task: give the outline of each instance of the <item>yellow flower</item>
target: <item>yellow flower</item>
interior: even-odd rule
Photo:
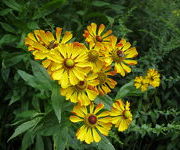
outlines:
[[[110,90],[112,89],[116,86],[117,82],[110,78],[108,77],[110,76],[114,76],[115,74],[116,73],[112,71],[110,72],[111,67],[110,66],[106,67],[104,66],[98,69],[100,70],[97,72],[98,76],[99,84],[98,83],[97,88],[98,90],[100,95],[104,95],[112,91]]]
[[[112,117],[112,123],[116,125],[114,126],[118,128],[118,131],[122,131],[126,130],[132,121],[132,115],[130,111],[130,103],[128,102],[126,102],[126,105],[120,98],[118,101],[117,99],[115,103],[113,103],[112,108],[110,112],[110,116]]]
[[[49,31],[45,32],[44,30],[34,30],[34,32],[29,33],[25,39],[25,45],[27,45],[29,51],[33,51],[32,53],[35,57],[36,60],[41,60],[46,58],[49,53],[49,51],[53,49],[59,45],[59,44],[63,44],[68,42],[72,37],[72,33],[67,31],[64,34],[64,36],[62,36],[62,28],[58,27],[56,29],[55,38],[54,35]],[[50,65],[50,61],[48,59],[48,61],[43,63],[43,65],[47,67],[48,66]]]
[[[108,31],[104,33],[105,27],[105,25],[103,24],[100,25],[98,29],[97,30],[97,25],[95,23],[91,23],[88,27],[87,25],[87,30],[85,30],[83,36],[85,37],[85,41],[92,44],[93,47],[94,45],[98,44],[100,45],[109,43],[110,39],[111,38],[109,38],[112,32],[112,30],[108,30]]]
[[[88,60],[92,67],[93,72],[97,72],[99,69],[100,68],[105,64],[104,60],[103,59],[103,55],[101,54],[100,47],[96,46],[91,46],[93,45],[89,44],[89,49],[87,49],[88,59]]]
[[[70,120],[73,122],[82,122],[84,123],[78,130],[76,134],[78,140],[79,139],[80,141],[84,141],[89,144],[93,142],[98,142],[101,140],[101,136],[98,134],[102,134],[106,136],[108,135],[109,131],[111,128],[112,124],[110,123],[111,119],[110,117],[107,117],[109,114],[108,110],[101,113],[98,112],[102,109],[103,109],[104,105],[102,104],[98,104],[95,108],[93,103],[92,102],[89,106],[89,109],[86,108],[88,107],[78,105],[73,108],[73,113],[76,115],[70,116]]]
[[[73,86],[69,86],[68,88],[61,88],[60,93],[61,91],[61,95],[66,97],[66,100],[70,100],[71,102],[75,103],[79,102],[81,104],[79,105],[84,105],[86,106],[90,104],[90,102],[94,100],[98,94],[98,92],[96,88],[94,87],[99,83],[97,79],[97,74],[94,74],[90,73],[86,76],[88,77],[85,77],[84,81],[79,81],[79,83],[78,84]]]
[[[145,77],[149,80],[149,84],[154,87],[158,87],[160,84],[160,75],[157,70],[153,69],[149,69],[147,72],[147,76]]]
[[[62,88],[66,88],[71,85],[75,85],[79,83],[79,81],[84,81],[85,77],[87,74],[91,69],[91,68],[87,60],[87,54],[82,45],[82,47],[76,46],[73,44],[60,44],[59,46],[52,50],[48,56],[48,59],[54,62],[53,64],[52,62],[51,68],[50,68],[52,72],[51,76],[53,80],[58,80],[58,81]]]
[[[149,83],[149,79],[142,77],[144,76],[138,76],[140,77],[136,77],[134,80],[134,85],[137,89],[141,89],[142,92],[146,91],[148,89]]]
[[[136,65],[137,63],[137,61],[136,60],[132,60],[129,58],[133,58],[137,56],[138,54],[135,47],[131,47],[131,44],[124,39],[120,39],[122,40],[118,43],[117,42],[117,37],[113,36],[111,36],[111,44],[107,45],[107,49],[109,50],[109,54],[106,56],[105,61],[108,64],[106,65],[111,65],[114,61],[115,63],[115,71],[123,76],[125,76],[126,72],[128,73],[131,72],[131,68],[127,65]]]

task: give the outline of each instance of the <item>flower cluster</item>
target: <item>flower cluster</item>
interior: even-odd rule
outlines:
[[[69,117],[72,122],[83,122],[83,124],[76,133],[77,138],[81,141],[85,141],[86,143],[97,142],[101,141],[101,134],[107,136],[113,124],[117,127],[119,131],[123,131],[127,129],[132,120],[132,115],[130,111],[130,106],[129,102],[124,103],[121,99],[117,100],[114,102],[110,111],[103,111],[104,105],[102,104],[95,105],[93,101],[95,100],[98,95],[104,95],[110,92],[115,87],[117,83],[112,77],[119,74],[122,77],[131,72],[131,65],[136,65],[137,61],[132,59],[138,55],[135,47],[132,47],[132,45],[124,39],[120,39],[113,35],[111,30],[106,30],[104,25],[97,26],[95,23],[91,23],[84,32],[83,36],[86,42],[82,43],[76,41],[72,41],[73,36],[71,32],[65,31],[61,28],[57,27],[54,34],[50,31],[38,30],[34,30],[34,32],[28,34],[25,40],[25,44],[28,46],[28,50],[32,52],[35,60],[40,60],[52,79],[57,81],[60,86],[60,94],[66,97],[66,100],[76,104],[72,111],[73,115]],[[146,80],[142,77],[137,77],[135,80],[135,86],[144,90],[146,86],[141,87],[141,79],[146,85],[158,86],[159,80],[157,81],[158,73],[154,70],[149,70],[147,76]]]
[[[145,91],[151,86],[154,87],[154,88],[159,86],[160,84],[160,75],[157,70],[153,69],[150,69],[146,72],[148,73],[144,76],[139,76],[134,79],[134,86],[138,89],[139,89],[144,92]]]

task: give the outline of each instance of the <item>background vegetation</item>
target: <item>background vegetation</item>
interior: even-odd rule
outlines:
[[[113,149],[146,150],[180,150],[180,91],[180,1],[176,0],[106,0],[99,1],[97,0],[2,0],[0,4],[0,37],[0,61],[1,59],[0,89],[0,150],[40,150],[65,149],[98,149],[109,150]],[[142,75],[148,68],[153,67],[157,68],[161,74],[161,86],[155,90],[151,90],[139,96],[133,95],[127,95],[126,100],[131,101],[134,120],[127,132],[120,133],[115,130],[111,132],[109,137],[104,139],[98,144],[94,144],[88,145],[80,143],[74,136],[74,127],[70,127],[70,124],[59,124],[58,120],[64,118],[57,118],[59,112],[56,107],[57,91],[56,84],[50,80],[47,74],[44,70],[38,63],[34,62],[32,57],[24,45],[24,39],[27,34],[35,29],[53,30],[56,25],[72,31],[77,40],[83,41],[82,33],[86,26],[92,22],[99,24],[104,23],[108,28],[112,28],[115,35],[126,38],[137,47],[139,54],[138,58],[139,62],[137,66],[133,68],[133,72],[124,78],[117,78],[119,84],[110,95],[113,99],[120,87],[131,80],[138,75]],[[72,109],[67,105],[61,104],[62,109]],[[108,106],[108,96],[105,99]],[[7,140],[11,137],[11,140]]]

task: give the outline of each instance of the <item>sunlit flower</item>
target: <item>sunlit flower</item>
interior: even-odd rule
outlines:
[[[102,134],[106,136],[108,135],[109,131],[111,128],[112,124],[110,123],[111,119],[110,117],[107,117],[109,114],[108,110],[101,113],[98,112],[103,109],[104,105],[102,104],[98,104],[95,108],[93,103],[92,102],[89,106],[89,109],[86,108],[88,107],[78,105],[73,108],[73,113],[76,115],[70,116],[70,120],[73,122],[83,122],[83,124],[78,130],[76,134],[78,140],[79,139],[80,141],[84,141],[89,144],[93,142],[98,142],[101,140],[101,136],[100,135]]]
[[[103,24],[100,25],[98,29],[97,26],[95,23],[91,23],[88,27],[87,25],[87,30],[85,30],[83,36],[85,37],[85,41],[92,44],[93,46],[97,44],[105,44],[109,43],[110,39],[111,38],[109,38],[112,32],[112,30],[108,30],[107,32],[104,32],[105,28],[105,25]]]
[[[79,105],[84,105],[86,106],[90,104],[90,102],[94,100],[98,94],[98,92],[96,88],[94,87],[100,82],[97,79],[97,74],[89,73],[87,76],[83,81],[79,81],[78,84],[71,86],[70,86],[67,88],[61,88],[61,95],[66,97],[66,100],[70,100],[71,102],[75,103],[79,102],[81,104]]]
[[[56,49],[51,50],[50,54],[48,55],[48,59],[54,62],[51,66],[51,68],[50,68],[52,72],[51,76],[53,80],[58,80],[58,81],[62,88],[66,88],[71,85],[75,85],[79,83],[79,81],[84,81],[85,77],[87,74],[91,69],[91,68],[87,60],[87,54],[83,47],[75,46],[74,45],[74,44],[62,44],[55,48]]]
[[[127,65],[136,65],[137,63],[137,61],[135,60],[131,60],[131,58],[133,58],[137,56],[138,54],[135,47],[131,47],[131,44],[124,39],[121,39],[119,43],[117,43],[117,37],[113,36],[111,36],[111,44],[107,45],[107,49],[109,50],[109,54],[106,56],[105,61],[108,65],[110,65],[114,62],[116,63],[114,65],[115,71],[123,76],[125,76],[125,74],[131,72],[131,68]]]
[[[100,95],[104,95],[112,91],[110,90],[112,89],[116,86],[117,82],[110,78],[108,77],[116,75],[115,74],[115,72],[111,71],[110,72],[111,66],[106,67],[104,66],[100,68],[99,66],[99,71],[97,72],[99,83],[97,86],[97,88],[99,92]]]
[[[149,84],[154,87],[158,87],[160,84],[160,75],[157,70],[153,69],[149,69],[147,72],[147,76],[145,77],[149,80]]]
[[[59,44],[63,44],[68,42],[72,37],[72,33],[67,31],[65,32],[63,36],[62,35],[62,28],[58,27],[56,27],[55,37],[52,32],[48,31],[46,32],[43,30],[34,30],[34,32],[29,33],[25,39],[25,45],[27,45],[29,51],[33,51],[32,53],[35,57],[36,58],[34,59],[41,60],[48,57],[46,56],[50,53],[48,52],[53,49],[59,45]],[[47,62],[44,62],[45,66],[47,67],[50,63],[49,59]]]
[[[112,108],[110,112],[110,116],[112,117],[112,123],[116,125],[114,126],[118,128],[118,131],[125,131],[128,127],[132,121],[132,115],[130,111],[130,103],[128,102],[126,102],[126,105],[120,98],[118,101],[117,99],[115,103],[113,103]]]
[[[138,89],[139,89],[143,92],[147,90],[149,85],[149,79],[146,78],[142,76],[138,76],[140,77],[136,77],[134,80],[134,86]]]

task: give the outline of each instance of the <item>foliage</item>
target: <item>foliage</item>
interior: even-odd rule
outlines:
[[[35,150],[52,149],[56,150],[67,149],[101,149],[105,150],[122,149],[138,149],[176,150],[180,149],[179,142],[180,134],[180,106],[179,102],[180,94],[178,90],[180,86],[180,51],[179,53],[180,44],[179,40],[180,34],[180,17],[177,13],[180,8],[180,2],[175,0],[171,1],[163,0],[150,0],[146,1],[134,0],[116,0],[118,1],[106,0],[101,1],[95,0],[68,0],[35,0],[31,1],[19,0],[2,0],[1,5],[0,18],[0,34],[2,38],[0,40],[1,71],[0,86],[1,91],[0,95],[1,99],[0,120],[0,149],[4,150],[9,149],[20,149],[24,150],[29,149]],[[106,108],[109,109],[111,104],[115,98],[123,97],[133,103],[132,107],[133,113],[133,122],[129,129],[123,133],[119,133],[115,130],[110,133],[109,138],[104,137],[101,143],[88,145],[80,142],[74,137],[76,126],[72,126],[68,120],[64,120],[64,116],[69,116],[71,109],[72,109],[68,102],[59,93],[56,82],[52,81],[46,72],[39,63],[33,61],[32,57],[24,45],[24,37],[30,32],[35,29],[40,29],[53,30],[56,25],[72,31],[78,40],[82,40],[82,31],[90,22],[103,23],[114,29],[116,36],[124,37],[130,41],[137,41],[133,43],[137,48],[140,54],[139,59],[139,64],[133,68],[133,72],[124,78],[116,78],[119,82],[118,85],[110,95],[105,97],[98,97],[97,102],[105,101]],[[161,74],[161,87],[157,89],[150,89],[148,92],[135,94],[131,81],[135,76],[143,74],[145,69],[152,67],[158,68]],[[67,112],[63,114],[60,112]]]

